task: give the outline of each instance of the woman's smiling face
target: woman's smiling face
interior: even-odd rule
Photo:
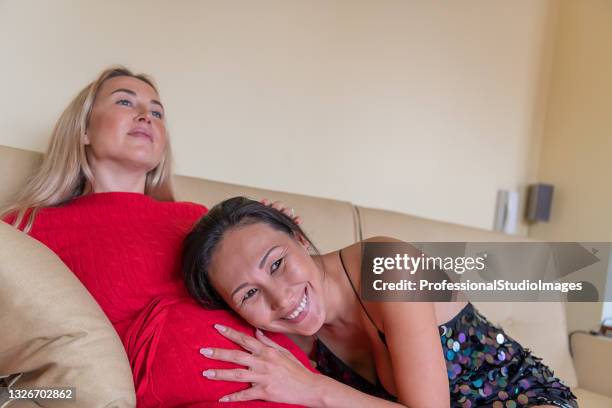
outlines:
[[[291,236],[260,222],[234,228],[226,232],[214,253],[210,267],[210,280],[217,291],[227,304],[253,326],[269,331],[305,335],[312,335],[320,329],[325,319],[325,306],[323,294],[323,273],[308,253],[307,246]]]

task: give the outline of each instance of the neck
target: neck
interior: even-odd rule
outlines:
[[[323,283],[324,289],[326,317],[323,326],[321,330],[327,330],[333,332],[340,328],[344,328],[348,325],[356,324],[355,318],[357,310],[357,300],[354,293],[351,288],[346,275],[339,260],[337,251],[323,255],[319,258],[324,268],[325,274],[325,278]]]
[[[145,193],[146,172],[139,169],[126,169],[112,164],[106,164],[102,166],[92,163],[91,168],[95,181],[91,187],[92,193],[113,192],[126,192]]]

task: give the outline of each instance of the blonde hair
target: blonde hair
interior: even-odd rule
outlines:
[[[99,91],[104,82],[111,78],[123,76],[136,78],[147,83],[157,92],[157,88],[149,76],[142,74],[134,74],[124,66],[113,66],[103,71],[96,80],[85,87],[71,102],[60,116],[53,130],[49,144],[41,165],[12,203],[2,210],[2,216],[15,215],[14,226],[19,228],[25,220],[24,232],[30,232],[37,213],[43,208],[59,205],[76,197],[90,193],[94,178],[88,162],[83,137],[87,129],[93,105]],[[161,201],[175,201],[172,186],[172,166],[171,149],[168,141],[161,162],[146,175],[145,194]]]

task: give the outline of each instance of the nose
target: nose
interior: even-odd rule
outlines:
[[[138,122],[142,122],[150,124],[151,122],[151,118],[148,110],[146,109],[141,109],[138,113],[136,120]]]
[[[276,296],[272,296],[271,302],[271,306],[272,310],[276,311],[280,311],[285,310],[290,306],[290,303],[288,298],[284,296],[274,295]]]
[[[278,289],[270,293],[270,303],[272,310],[277,311],[283,312],[288,311],[288,308],[292,306],[295,302],[294,297],[296,296],[292,296],[290,292],[287,287],[287,289],[279,290]]]

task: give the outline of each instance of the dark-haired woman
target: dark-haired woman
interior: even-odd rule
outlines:
[[[183,267],[187,286],[191,294],[205,307],[231,309],[257,328],[256,339],[222,326],[216,328],[225,336],[243,347],[246,351],[204,347],[201,352],[206,358],[239,363],[246,369],[211,369],[203,374],[210,379],[250,383],[253,387],[224,397],[228,402],[258,399],[315,406],[350,407],[362,406],[459,407],[491,406],[496,408],[539,405],[543,406],[576,407],[575,396],[537,358],[498,328],[490,324],[470,303],[389,302],[363,302],[359,296],[360,281],[361,243],[323,255],[311,255],[312,243],[291,219],[254,201],[238,197],[215,206],[188,235],[184,244]],[[261,331],[289,334],[318,364],[318,368],[330,377],[315,375],[303,367],[282,347]]]

